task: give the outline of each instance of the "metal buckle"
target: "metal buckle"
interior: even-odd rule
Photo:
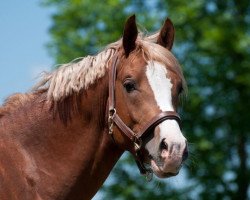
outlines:
[[[113,127],[114,123],[113,119],[116,112],[116,109],[114,108],[112,109],[110,109],[109,112],[108,122],[109,126],[109,134],[112,135],[113,133]]]
[[[135,141],[133,141],[134,145],[135,152],[137,152],[141,149],[142,143],[142,142],[141,138],[137,138],[135,135],[133,140]]]

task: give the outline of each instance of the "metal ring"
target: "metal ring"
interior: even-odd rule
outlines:
[[[116,114],[116,109],[114,108],[112,109],[110,109],[109,112],[109,116],[114,116],[112,115]]]

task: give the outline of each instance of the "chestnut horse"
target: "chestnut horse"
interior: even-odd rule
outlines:
[[[180,124],[180,118],[176,112],[178,105],[178,98],[186,84],[180,67],[177,61],[170,51],[172,47],[174,38],[174,27],[168,18],[159,32],[153,35],[145,37],[138,33],[134,15],[126,21],[122,39],[108,46],[101,52],[95,56],[88,56],[62,66],[51,73],[45,74],[41,81],[31,93],[11,95],[0,109],[0,200],[24,200],[81,199],[91,199],[106,179],[113,167],[125,150],[130,151],[137,163],[142,174],[149,174],[153,172],[156,176],[163,178],[178,174],[180,168],[188,153],[186,140],[181,131]]]

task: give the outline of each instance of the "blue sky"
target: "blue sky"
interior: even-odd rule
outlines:
[[[49,9],[40,5],[41,1],[35,0],[29,1],[9,0],[7,1],[1,1],[0,6],[0,28],[1,26],[0,38],[0,105],[3,101],[3,100],[11,94],[17,92],[26,92],[32,87],[37,80],[35,79],[39,73],[45,70],[50,70],[54,59],[48,55],[48,52],[45,46],[49,39],[49,33],[48,33],[51,22],[50,18],[52,11]]]

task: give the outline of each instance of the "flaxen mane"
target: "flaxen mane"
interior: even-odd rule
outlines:
[[[47,101],[50,101],[57,108],[56,110],[65,113],[65,109],[67,109],[66,113],[70,116],[71,110],[73,105],[74,110],[77,110],[80,104],[80,100],[77,98],[80,92],[85,90],[98,79],[104,76],[112,57],[122,49],[122,41],[121,39],[116,42],[109,45],[101,52],[95,56],[88,56],[83,58],[79,58],[67,64],[63,64],[57,69],[49,73],[44,73],[39,83],[33,89],[33,94],[40,93],[45,91],[47,94]],[[176,72],[181,77],[183,84],[183,88],[186,88],[184,79],[181,68],[172,53],[159,45],[155,44],[157,38],[159,33],[155,34],[144,38],[140,33],[137,39],[137,48],[135,49],[135,53],[140,52],[143,54],[145,61],[156,60],[165,63],[171,70]],[[19,94],[11,97],[7,100],[3,107],[0,107],[0,116],[9,111],[10,111],[34,96],[31,94]],[[63,105],[61,108],[57,107],[59,105]]]
[[[112,56],[118,52],[122,45],[121,40],[116,42],[109,45],[106,49],[95,56],[88,56],[83,58],[79,58],[70,63],[61,65],[58,69],[53,72],[49,73],[45,73],[40,83],[35,86],[35,90],[43,89],[47,89],[47,99],[51,100],[56,102],[69,96],[74,93],[78,93],[81,89],[85,90],[98,79],[104,76],[107,69],[111,60]],[[185,82],[183,76],[182,71],[177,61],[170,51],[168,51],[164,48],[156,44],[155,43],[158,34],[154,34],[154,35],[144,38],[140,35],[137,39],[137,44],[138,48],[134,51],[142,51],[145,61],[153,60],[157,60],[164,63],[168,66],[174,71],[178,73],[183,80],[183,84]]]

